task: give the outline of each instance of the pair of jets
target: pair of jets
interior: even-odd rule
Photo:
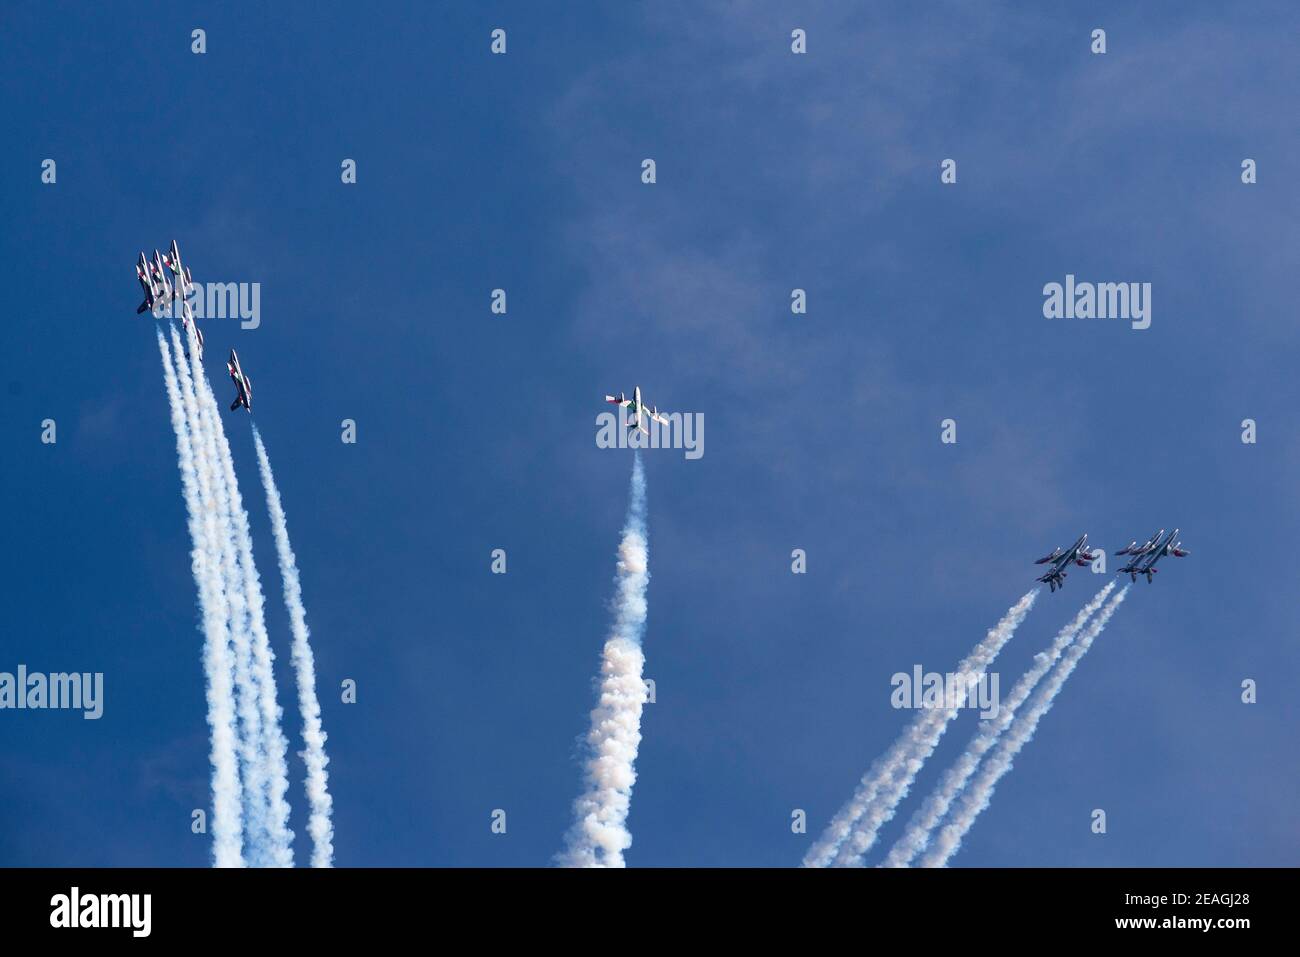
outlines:
[[[1161,557],[1169,555],[1179,558],[1184,557],[1191,552],[1181,547],[1181,541],[1177,540],[1179,529],[1175,529],[1166,536],[1163,528],[1140,546],[1135,540],[1125,547],[1114,554],[1131,556],[1128,563],[1118,571],[1129,574],[1134,582],[1139,574],[1144,574],[1150,584],[1152,577],[1158,570],[1154,566]]]
[[[1129,560],[1117,573],[1128,574],[1135,583],[1139,574],[1145,575],[1149,583],[1153,581],[1153,575],[1159,570],[1154,567],[1160,558],[1170,554],[1180,558],[1190,554],[1177,539],[1180,529],[1175,529],[1167,535],[1162,528],[1141,545],[1135,540],[1114,554],[1129,556]],[[1037,560],[1035,564],[1052,563],[1052,567],[1036,581],[1043,583],[1048,583],[1052,592],[1063,587],[1067,569],[1071,564],[1086,566],[1098,557],[1097,553],[1088,551],[1086,532],[1068,549],[1055,548],[1049,555]]]
[[[145,253],[141,251],[136,265],[137,277],[144,294],[144,299],[137,309],[137,314],[167,306],[175,300],[181,303],[183,328],[187,332],[193,320],[193,314],[187,298],[192,288],[192,275],[189,269],[182,264],[177,242],[173,239],[168,255],[161,254],[156,248],[152,262],[146,259]],[[199,350],[199,358],[202,359],[203,335],[195,323],[193,327]],[[168,275],[169,270],[176,280],[174,289]]]
[[[670,424],[667,418],[653,406],[646,408],[642,399],[640,387],[635,385],[633,396],[630,400],[624,393],[620,392],[618,396],[606,395],[605,399],[607,403],[615,404],[628,409],[628,416],[627,425],[629,432],[639,429],[646,434],[650,435],[648,427],[645,423],[646,419],[652,420],[661,425],[666,426]]]

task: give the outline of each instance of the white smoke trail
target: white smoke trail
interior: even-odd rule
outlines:
[[[922,861],[924,867],[944,866],[957,850],[979,814],[988,806],[997,783],[1011,768],[1015,757],[1032,737],[1041,718],[1049,711],[1065,682],[1127,595],[1130,585],[1126,584],[1108,603],[1077,640],[1072,644],[1052,671],[1023,714],[1016,719],[1004,734],[996,750],[987,760],[973,783],[961,797],[949,821],[934,839],[932,848]]]
[[[863,777],[851,799],[841,808],[818,840],[805,855],[803,867],[820,867],[851,864],[873,845],[880,826],[890,818],[925,760],[933,751],[949,723],[959,713],[957,708],[923,709],[886,753],[875,761]],[[955,673],[963,678],[983,673],[1014,633],[1036,601],[1039,591],[1035,589],[1025,594],[957,667]]]
[[[216,506],[207,489],[201,489],[194,447],[176,371],[161,329],[156,329],[173,429],[176,435],[179,465],[192,545],[192,566],[199,593],[205,639],[203,653],[209,726],[211,730],[210,761],[212,766],[214,865],[220,867],[243,867],[239,765],[236,750],[237,731],[228,615],[216,550]]]
[[[288,534],[287,521],[266,450],[257,428],[252,427],[283,583],[284,602],[289,616],[293,640],[292,659],[295,668],[299,703],[303,724],[302,734],[305,748],[301,753],[307,769],[305,784],[310,810],[308,828],[313,840],[312,867],[332,867],[333,827],[331,820],[332,799],[327,787],[328,775],[326,768],[329,760],[325,750],[327,736],[322,727],[320,706],[317,697],[313,654],[302,596],[300,576]]]
[[[928,846],[931,832],[941,821],[974,774],[982,758],[996,743],[1041,679],[1058,660],[1088,620],[1101,606],[1117,585],[1111,580],[1058,633],[1049,648],[1035,655],[1033,663],[1001,703],[996,717],[983,722],[965,751],[945,773],[939,784],[913,816],[905,833],[892,848],[882,865],[891,867],[905,867]]]
[[[242,768],[244,836],[248,864],[256,867],[265,866],[270,858],[268,847],[266,763],[262,743],[263,737],[256,682],[253,672],[249,609],[239,565],[235,526],[230,506],[229,492],[218,464],[219,453],[211,430],[206,424],[197,384],[203,373],[197,361],[192,369],[174,324],[170,331],[187,423],[197,456],[201,486],[210,491],[215,506],[215,544],[224,582],[227,619],[233,651],[234,678],[239,722],[239,750]],[[190,350],[196,350],[191,337]]]
[[[623,851],[630,846],[632,838],[626,826],[632,788],[636,778],[634,765],[641,737],[639,720],[648,694],[642,675],[644,660],[641,644],[647,613],[646,589],[649,577],[646,532],[646,486],[640,454],[635,456],[629,508],[619,549],[614,623],[602,653],[599,705],[591,712],[591,727],[587,737],[589,756],[585,766],[585,790],[574,803],[574,822],[566,837],[566,849],[556,858],[559,865],[575,867],[624,867]]]
[[[290,810],[287,799],[289,785],[286,759],[287,741],[281,729],[282,710],[277,701],[273,667],[274,655],[271,650],[264,617],[264,601],[253,555],[248,515],[244,509],[234,469],[233,458],[220,416],[219,407],[201,367],[194,380],[204,427],[215,447],[217,474],[228,499],[229,519],[232,523],[251,635],[252,673],[261,725],[259,777],[266,787],[266,807],[267,863],[278,868],[293,866],[292,833],[288,826]],[[191,349],[197,355],[197,343],[191,330],[189,339]]]
[[[859,817],[848,840],[841,846],[834,863],[840,867],[861,867],[866,852],[875,844],[881,827],[893,818],[899,804],[907,794],[924,764],[936,749],[939,741],[966,701],[967,677],[980,678],[1030,610],[1039,592],[1036,588],[1021,599],[989,634],[980,649],[959,665],[956,671],[960,699],[941,709],[933,709],[931,721],[913,738],[913,746],[905,761],[880,788],[878,796]]]

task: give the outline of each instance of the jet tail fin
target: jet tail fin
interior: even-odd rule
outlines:
[[[240,399],[236,398],[232,403],[230,407],[230,411],[235,411],[240,407],[241,403]]]

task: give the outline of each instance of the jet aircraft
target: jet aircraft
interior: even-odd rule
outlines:
[[[1048,583],[1052,592],[1063,587],[1066,574],[1065,570],[1071,563],[1081,566],[1086,566],[1098,556],[1087,550],[1087,536],[1085,532],[1073,545],[1066,549],[1056,548],[1046,556],[1035,561],[1035,564],[1052,563],[1052,567],[1036,581],[1044,583]]]
[[[237,395],[230,407],[231,412],[242,406],[251,413],[251,381],[242,371],[236,352],[232,348],[228,362],[229,374],[237,389]]]
[[[1121,574],[1129,574],[1132,581],[1136,581],[1138,575],[1145,575],[1149,584],[1153,581],[1153,576],[1159,570],[1154,567],[1162,556],[1171,555],[1180,558],[1190,554],[1189,550],[1183,549],[1177,539],[1180,529],[1175,529],[1156,544],[1141,552],[1128,552],[1135,556],[1123,567],[1117,571]]]
[[[668,419],[653,406],[646,408],[642,399],[640,387],[635,385],[633,397],[629,400],[624,393],[620,392],[618,396],[605,395],[606,402],[615,404],[628,409],[628,430],[640,429],[649,436],[649,429],[643,420],[643,416],[665,426],[669,424]]]

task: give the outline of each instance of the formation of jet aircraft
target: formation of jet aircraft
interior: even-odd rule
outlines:
[[[1065,570],[1071,563],[1081,566],[1086,566],[1098,556],[1087,550],[1087,533],[1084,533],[1073,545],[1066,549],[1056,548],[1046,556],[1035,561],[1035,564],[1052,563],[1052,567],[1043,575],[1038,578],[1039,582],[1048,583],[1052,592],[1063,587],[1066,574]]]
[[[241,406],[251,413],[251,380],[242,372],[236,352],[232,347],[227,365],[230,376],[237,389],[237,395],[230,407],[231,411],[235,411]]]
[[[152,261],[147,260],[142,250],[136,265],[137,277],[146,298],[137,309],[137,315],[178,298],[182,304],[182,322],[186,330],[194,318],[186,299],[193,282],[190,269],[182,264],[177,242],[173,239],[167,256],[156,250]],[[1138,575],[1145,575],[1150,584],[1157,570],[1156,563],[1164,556],[1184,557],[1190,553],[1178,540],[1179,528],[1167,533],[1161,529],[1141,544],[1134,540],[1126,547],[1115,552],[1116,556],[1128,556],[1129,560],[1117,573],[1129,575],[1134,582]],[[1068,548],[1055,547],[1048,555],[1034,561],[1039,565],[1051,563],[1051,567],[1035,580],[1048,584],[1052,593],[1063,586],[1070,564],[1085,567],[1099,555],[1088,550],[1088,536],[1085,532]],[[654,406],[646,406],[639,386],[634,386],[632,399],[623,394],[605,396],[606,402],[628,408],[628,430],[639,429],[648,435],[647,418],[665,426],[669,420]],[[243,373],[236,351],[232,349],[226,366],[236,389],[236,396],[230,407],[233,412],[241,407],[251,413],[251,379]],[[202,334],[195,323],[194,332],[201,352],[203,341]],[[167,270],[176,278],[176,286],[172,287]]]
[[[648,436],[649,430],[643,418],[651,419],[661,425],[669,425],[668,420],[653,406],[647,409],[644,405],[639,386],[634,386],[633,396],[630,400],[622,391],[617,396],[605,395],[606,402],[615,404],[628,409],[628,430],[632,431],[638,428]]]
[[[153,261],[146,260],[145,252],[141,251],[136,266],[137,276],[144,293],[144,300],[137,309],[138,314],[168,306],[175,300],[180,302],[182,327],[187,332],[193,320],[193,313],[187,298],[191,290],[193,281],[191,271],[182,264],[177,242],[173,239],[167,256],[155,249]],[[193,327],[199,350],[199,358],[202,358],[203,334],[195,323]],[[168,275],[169,270],[176,280],[174,287]]]
[[[183,264],[177,242],[173,240],[166,256],[155,248],[153,260],[148,259],[142,250],[136,265],[137,277],[144,294],[144,300],[137,309],[138,314],[164,307],[176,301],[180,302],[182,327],[186,333],[185,340],[189,341],[188,333],[192,327],[199,351],[198,359],[202,360],[203,336],[195,320],[187,298],[193,287],[192,271]],[[251,413],[251,379],[243,373],[237,354],[232,348],[227,365],[230,376],[237,390],[235,399],[230,407],[233,412],[241,407]],[[175,279],[174,287],[170,277]]]
[[[1165,529],[1160,529],[1142,544],[1132,540],[1126,547],[1115,552],[1116,556],[1129,556],[1128,562],[1117,572],[1121,574],[1129,574],[1134,582],[1138,575],[1145,575],[1150,584],[1156,571],[1155,565],[1165,554],[1181,558],[1191,553],[1177,539],[1180,529],[1175,529],[1166,536]],[[1070,564],[1085,566],[1098,557],[1098,553],[1088,551],[1086,532],[1068,549],[1057,547],[1048,555],[1036,560],[1035,564],[1052,563],[1052,567],[1036,581],[1049,584],[1052,592],[1064,586],[1066,571]]]
[[[1127,564],[1117,571],[1122,574],[1129,574],[1134,583],[1139,574],[1145,575],[1149,584],[1153,581],[1153,575],[1159,570],[1154,567],[1162,556],[1171,555],[1180,558],[1190,554],[1189,550],[1183,548],[1177,539],[1180,529],[1175,529],[1166,536],[1162,529],[1140,546],[1134,541],[1126,548],[1116,552],[1117,555],[1126,555],[1131,556]]]

